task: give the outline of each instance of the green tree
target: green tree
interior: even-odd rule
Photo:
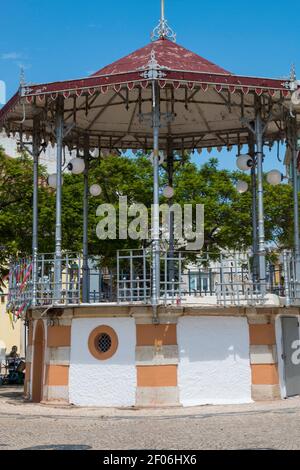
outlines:
[[[237,179],[245,179],[250,185],[250,177],[239,172],[218,169],[218,160],[212,159],[200,167],[191,162],[186,158],[184,164],[175,161],[174,173],[175,203],[205,204],[205,243],[204,250],[214,252],[224,249],[239,249],[251,246],[252,233],[251,222],[251,193],[238,194],[235,187]],[[100,203],[112,203],[118,212],[120,195],[127,196],[129,204],[136,202],[145,204],[150,209],[152,202],[152,165],[145,155],[140,153],[134,158],[110,156],[102,160],[96,159],[90,162],[90,184],[97,183],[102,187],[102,195],[97,198],[89,197],[89,251],[91,255],[100,255],[107,266],[115,264],[116,250],[141,247],[139,241],[127,240],[99,240],[96,235],[96,227],[99,220],[96,216],[96,209]],[[32,207],[32,159],[25,155],[16,159],[8,158],[0,149],[0,275],[2,279],[7,272],[10,257],[31,254]],[[293,222],[292,187],[286,183],[273,188],[265,182],[265,211],[266,241],[277,246],[291,247],[293,243]],[[64,178],[62,208],[63,250],[78,252],[82,250],[82,239],[83,177],[66,174]],[[41,166],[40,171],[39,200],[39,252],[50,253],[54,251],[55,226],[55,192],[46,185],[46,170]],[[167,175],[162,167],[160,173],[161,187],[167,184]],[[167,202],[162,195],[161,202]]]

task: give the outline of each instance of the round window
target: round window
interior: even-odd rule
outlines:
[[[112,340],[108,333],[101,333],[96,339],[96,346],[101,353],[105,353],[109,351],[112,345]]]
[[[88,345],[90,353],[98,360],[106,360],[112,357],[116,353],[118,346],[118,338],[116,333],[111,327],[104,325],[98,327],[91,332],[89,336]]]

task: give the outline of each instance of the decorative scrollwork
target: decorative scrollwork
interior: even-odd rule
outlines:
[[[141,73],[141,77],[142,77],[149,80],[154,80],[161,79],[165,77],[166,77],[166,73],[162,70],[168,68],[164,66],[161,66],[158,62],[156,58],[155,50],[153,48],[151,51],[151,57],[149,61],[145,66],[141,67],[141,70],[145,70]]]
[[[154,29],[151,35],[151,40],[154,41],[158,39],[166,38],[174,42],[176,42],[176,34],[173,30],[168,24],[167,20],[163,18],[159,21],[159,23]]]

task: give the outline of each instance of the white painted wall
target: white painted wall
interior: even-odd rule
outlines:
[[[136,339],[136,332],[135,321],[130,318],[80,318],[72,321],[71,340],[71,352],[69,381],[70,395],[70,402],[76,405],[83,406],[101,406],[105,407],[122,406],[135,406],[136,381],[135,353]],[[105,361],[98,360],[91,355],[88,348],[88,339],[91,332],[97,327],[102,325],[106,325],[112,327],[118,335],[119,344],[118,349],[113,357]]]
[[[183,406],[192,406],[208,404],[234,404],[251,402],[251,377],[249,343],[249,330],[246,318],[224,317],[180,317],[178,324],[179,366],[178,374],[180,401]]]
[[[48,174],[52,174],[56,172],[56,146],[53,147],[49,144],[44,152],[41,153],[39,160],[40,164],[46,167]],[[20,156],[17,150],[17,144],[19,137],[17,133],[14,137],[7,137],[6,133],[0,131],[0,145],[4,150],[7,155],[14,158]],[[67,164],[70,160],[70,159],[76,157],[76,153],[77,152],[73,151],[71,156],[67,149],[65,149],[65,155]],[[26,139],[24,136],[24,140],[26,143]]]

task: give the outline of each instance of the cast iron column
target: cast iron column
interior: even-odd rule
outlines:
[[[62,157],[63,145],[64,123],[64,99],[60,94],[57,99],[56,114],[56,133],[57,155],[56,186],[56,220],[55,243],[54,275],[54,303],[59,303],[61,300],[62,278],[62,234],[61,215],[62,193]]]
[[[256,113],[255,127],[255,131],[257,147],[257,174],[258,186],[257,190],[258,202],[258,247],[259,269],[259,283],[262,294],[265,292],[266,284],[266,264],[265,237],[264,214],[264,203],[263,180],[263,157],[264,159],[263,150],[263,124],[261,116],[261,110],[258,106]]]
[[[152,302],[155,312],[155,317],[157,312],[157,307],[160,296],[160,248],[159,215],[159,143],[160,121],[160,115],[159,94],[158,85],[154,80],[152,83],[152,99],[153,133],[153,214],[152,231],[153,253],[152,280]]]
[[[294,240],[295,262],[295,296],[298,300],[300,297],[300,249],[299,226],[299,205],[298,174],[298,155],[297,122],[296,118],[293,118],[291,124],[291,137],[290,141],[292,156],[292,165],[293,173],[292,171],[293,185],[293,194],[294,216]]]
[[[82,297],[83,303],[89,303],[89,276],[88,253],[88,225],[89,203],[89,136],[86,134],[84,144],[84,159],[85,163],[84,178],[84,186],[83,209],[83,286]]]
[[[169,213],[169,251],[168,258],[169,256],[168,267],[168,278],[169,286],[171,286],[175,276],[174,269],[174,212],[169,209],[173,206],[174,199],[172,198],[168,199]],[[168,138],[167,159],[168,185],[173,188],[174,163],[174,158],[172,144],[172,139]]]
[[[249,154],[252,158],[254,163],[251,169],[251,182],[252,204],[252,240],[253,262],[253,281],[256,286],[258,278],[258,258],[257,260],[258,254],[258,238],[257,215],[257,188],[256,169],[256,165],[255,144],[254,137],[252,131],[249,134]]]
[[[36,306],[37,300],[37,280],[38,258],[38,186],[39,170],[38,166],[39,164],[40,142],[40,120],[38,115],[33,120],[33,143],[32,147],[33,161],[33,214],[32,237],[32,255],[33,259],[32,276],[33,281],[32,302],[32,306]]]

